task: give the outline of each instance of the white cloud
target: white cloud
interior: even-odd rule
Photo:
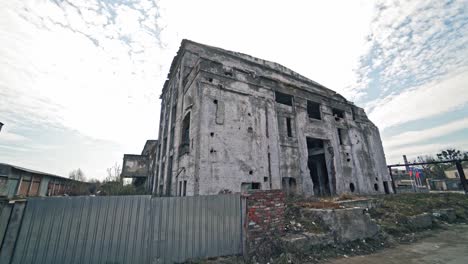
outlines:
[[[467,94],[463,92],[462,84],[467,82],[466,71],[453,72],[467,64],[468,36],[463,18],[468,3],[460,0],[444,7],[436,1],[387,2],[379,1],[375,9],[375,2],[363,1],[243,1],[230,2],[210,0],[191,1],[171,0],[152,1],[148,0],[109,1],[97,0],[67,0],[59,1],[13,0],[0,2],[0,118],[12,132],[4,133],[4,148],[25,139],[36,142],[42,140],[41,135],[15,133],[17,128],[34,130],[38,127],[55,127],[87,138],[62,139],[76,142],[54,142],[55,146],[83,146],[95,139],[105,139],[103,149],[78,149],[83,152],[72,157],[57,154],[40,160],[15,154],[9,150],[0,153],[36,167],[45,166],[61,172],[76,168],[79,160],[95,174],[113,164],[109,161],[128,151],[138,152],[147,138],[157,138],[159,95],[172,59],[183,38],[245,53],[282,64],[353,99],[367,94],[370,86],[377,80],[380,84],[378,94],[384,94],[368,104],[369,115],[381,128],[393,126],[446,112],[467,103]],[[36,144],[35,149],[46,149],[44,145]],[[414,87],[402,92],[394,90]],[[67,149],[63,148],[60,153],[66,153]]]
[[[413,145],[405,147],[390,151],[386,151],[387,164],[402,163],[402,155],[406,155],[408,158],[408,160],[415,160],[419,156],[434,155],[442,150],[449,148],[455,148],[464,150],[468,148],[468,142],[464,141],[455,141],[457,142],[445,143],[433,143],[417,145]]]
[[[162,22],[167,27],[162,36],[172,46],[178,47],[181,39],[186,38],[203,43],[245,53],[264,59],[280,63],[305,76],[347,96],[353,95],[346,87],[356,82],[353,69],[358,67],[359,58],[367,48],[365,38],[369,31],[369,24],[372,17],[373,3],[366,1],[293,1],[289,2],[272,0],[262,1],[243,1],[228,2],[212,0],[191,1],[169,0],[160,1]]]
[[[369,118],[375,122],[380,129],[384,129],[392,126],[404,124],[404,123],[434,116],[452,111],[465,105],[468,103],[467,83],[468,83],[468,69],[462,69],[456,74],[450,75],[445,79],[440,81],[436,81],[407,90],[399,94],[386,97],[373,102],[374,107],[369,113]]]
[[[386,150],[395,150],[405,146],[414,144],[426,141],[447,135],[461,130],[468,129],[468,118],[465,118],[458,120],[445,124],[435,127],[423,130],[417,130],[404,132],[400,134],[387,138],[383,137],[383,143]]]
[[[377,1],[367,45],[371,48],[362,56],[360,69],[356,72],[359,76],[358,81],[368,78],[373,81],[373,86],[368,83],[357,83],[351,88],[361,95],[367,95],[368,89],[373,89],[371,96],[363,96],[362,100],[367,100],[385,96],[406,89],[411,86],[419,85],[443,78],[449,73],[459,68],[468,66],[468,24],[466,24],[466,15],[468,11],[468,1],[427,1],[423,0],[405,1],[384,1]]]
[[[155,4],[151,1],[140,3],[133,1],[122,3],[91,1],[65,1],[59,2],[31,1],[10,1],[3,3],[0,13],[0,66],[0,93],[2,97],[0,108],[3,118],[16,119],[11,115],[21,115],[27,117],[28,121],[62,125],[79,131],[94,138],[107,139],[123,143],[130,148],[141,144],[142,138],[157,138],[158,96],[166,73],[159,70],[165,62],[158,60],[168,55],[163,55],[158,37],[159,29],[157,24],[140,24],[140,20],[152,21],[156,22]]]

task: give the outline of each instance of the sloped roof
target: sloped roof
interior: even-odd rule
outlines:
[[[26,172],[37,174],[41,175],[46,176],[71,180],[70,178],[53,174],[43,172],[26,168],[10,164],[4,163],[0,163],[0,165],[3,165],[8,166],[12,168]]]

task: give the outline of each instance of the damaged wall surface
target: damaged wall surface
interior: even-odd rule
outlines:
[[[152,190],[156,195],[170,196],[202,195],[244,191],[252,189],[282,189],[287,193],[295,193],[309,195],[334,195],[346,192],[368,194],[392,192],[391,181],[386,168],[385,158],[378,128],[368,119],[364,111],[335,92],[280,65],[246,55],[184,40],[173,62],[161,95],[162,101],[158,143],[152,182]]]

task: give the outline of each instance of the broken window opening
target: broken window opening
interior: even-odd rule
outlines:
[[[180,150],[180,155],[182,155],[189,152],[190,140],[190,113],[191,112],[187,113],[183,120],[182,125],[182,132]]]
[[[311,118],[319,120],[321,120],[320,104],[311,101],[307,101],[307,109],[308,117]]]
[[[355,188],[354,183],[350,183],[349,186],[351,192],[353,193],[355,190]]]
[[[343,129],[339,128],[337,129],[339,144],[342,145],[346,145],[347,143],[346,131]]]
[[[291,118],[286,118],[287,134],[288,137],[292,137],[292,129],[291,122]]]
[[[374,185],[375,192],[376,191],[380,190],[379,189],[379,186],[376,182]]]
[[[241,183],[241,191],[244,192],[252,190],[257,190],[261,189],[261,186],[259,182],[255,182],[247,183],[243,182],[245,183]]]
[[[174,133],[175,127],[174,125],[171,129],[170,138],[169,145],[169,149],[172,149],[174,146]]]
[[[344,118],[344,111],[339,109],[333,108],[332,110],[332,114],[336,121],[337,121]]]
[[[172,108],[171,115],[171,126],[174,126],[175,125],[176,117],[176,104],[174,104]]]
[[[187,186],[187,181],[185,181],[187,180],[183,181],[183,196],[186,196]]]
[[[165,162],[163,162],[161,168],[161,184],[164,184],[165,167]]]
[[[275,92],[275,101],[278,103],[290,106],[292,106],[293,100],[293,96],[279,92]]]
[[[173,158],[174,157],[170,156],[168,163],[167,181],[166,188],[166,192],[167,196],[171,196],[172,182],[172,170]]]

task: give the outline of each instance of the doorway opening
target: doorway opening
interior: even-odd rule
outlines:
[[[282,189],[285,193],[287,195],[294,195],[296,192],[296,179],[292,177],[283,177],[282,180]]]
[[[323,140],[319,139],[310,138],[306,138],[307,142],[308,154],[308,166],[313,184],[313,190],[315,195],[320,196],[331,196],[331,188],[327,168],[326,164],[326,160]]]
[[[384,189],[386,194],[390,194],[389,186],[387,181],[383,181]]]

